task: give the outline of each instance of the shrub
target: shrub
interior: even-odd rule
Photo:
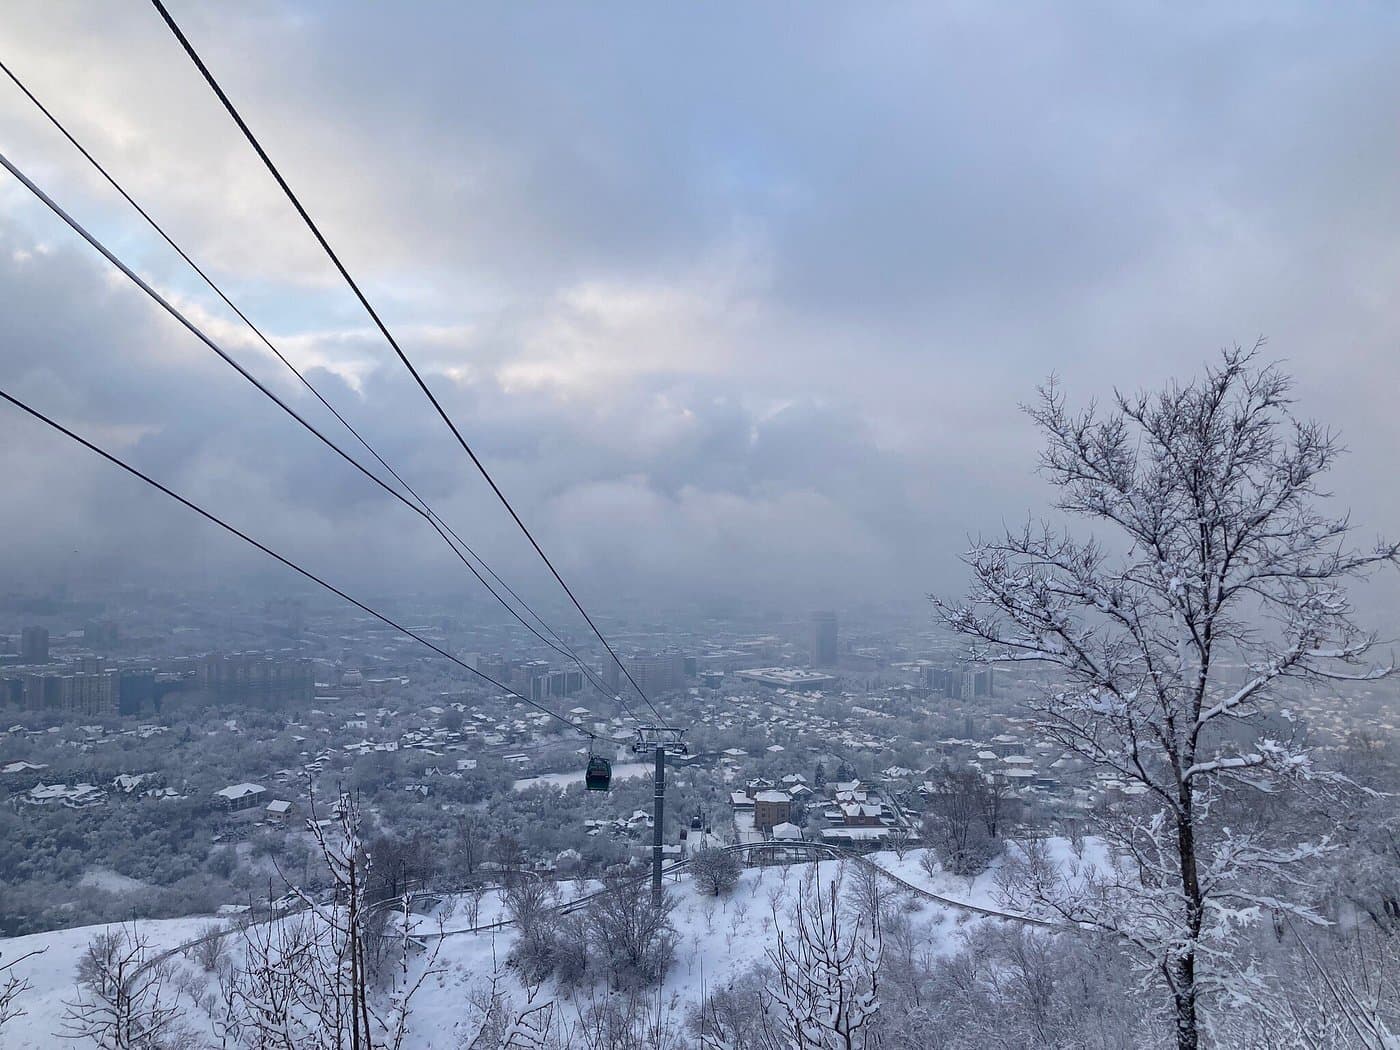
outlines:
[[[732,890],[737,883],[740,873],[740,865],[733,855],[718,848],[706,848],[696,853],[691,862],[691,868],[697,887],[709,895],[719,896]]]

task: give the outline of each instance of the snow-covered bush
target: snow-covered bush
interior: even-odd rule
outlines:
[[[741,869],[737,859],[731,854],[719,848],[709,848],[698,851],[691,861],[690,867],[696,884],[703,892],[715,896],[730,892],[737,883]]]

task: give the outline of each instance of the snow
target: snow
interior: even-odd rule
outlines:
[[[667,885],[677,902],[672,919],[679,933],[674,962],[662,984],[661,1000],[676,1003],[672,1016],[682,1017],[700,1003],[702,989],[713,990],[764,962],[774,939],[774,911],[785,923],[803,880],[813,864],[744,870],[732,895],[717,898],[698,891],[687,877],[680,876]],[[486,986],[494,968],[505,964],[515,933],[507,928],[480,934],[444,938],[436,963],[442,972],[429,978],[415,1003],[414,1022],[404,1050],[419,1050],[454,1045],[471,1023],[462,1006],[472,989]],[[953,951],[959,932],[987,920],[921,900],[912,920],[926,929],[939,952]],[[833,860],[817,864],[822,886],[829,886],[842,866]],[[502,977],[502,987],[520,1003],[526,997],[512,970]],[[483,922],[488,909],[483,901]],[[580,992],[586,1002],[589,990]]]
[[[86,871],[79,881],[79,885],[116,893],[145,889],[147,884],[137,879],[122,875],[109,869],[94,868]]]
[[[260,785],[249,783],[242,783],[229,786],[214,792],[215,795],[230,801],[236,801],[250,795],[262,793],[266,790]]]
[[[0,957],[6,960],[17,959],[31,951],[43,949],[43,954],[25,961],[16,968],[18,976],[28,979],[32,987],[19,1000],[27,1014],[6,1024],[0,1043],[4,1050],[61,1050],[91,1046],[88,1042],[79,1043],[54,1035],[61,1027],[65,999],[72,1000],[76,990],[75,975],[79,958],[91,940],[102,931],[120,929],[118,924],[83,927],[0,940]],[[137,925],[156,951],[172,948],[196,937],[212,919],[205,917],[190,917],[181,919],[141,921]]]
[[[825,887],[842,871],[843,863],[828,860],[788,866],[745,869],[731,895],[716,898],[697,889],[685,874],[669,877],[668,890],[675,899],[676,954],[662,987],[662,999],[676,1004],[672,1016],[680,1018],[699,1004],[702,994],[739,977],[763,961],[774,942],[775,922],[786,925],[804,880],[814,876]],[[516,935],[509,925],[472,933],[468,898],[448,898],[432,915],[411,915],[411,927],[430,941],[430,950],[412,965],[427,967],[434,945],[440,945],[431,973],[415,999],[411,1030],[403,1050],[420,1050],[459,1045],[463,1035],[474,1034],[477,1019],[470,1004],[473,993],[484,989],[498,971],[502,989],[522,1003],[525,995],[513,971],[504,968]],[[0,941],[0,957],[11,960],[40,947],[44,954],[21,965],[21,973],[34,985],[20,1000],[29,1014],[7,1025],[0,1046],[7,1050],[66,1048],[75,1045],[52,1034],[60,1028],[65,999],[72,998],[77,961],[92,937],[109,926],[92,926]],[[997,866],[971,880],[937,871],[931,876],[921,867],[922,850],[909,850],[902,859],[890,851],[871,853],[870,860],[908,883],[952,900],[995,911],[1004,907],[997,894]],[[903,909],[937,954],[956,950],[960,933],[978,924],[995,920],[926,900],[886,882],[888,892],[911,898]],[[142,921],[135,925],[157,951],[194,940],[212,920],[204,916],[174,920]],[[1108,855],[1101,841],[1086,839],[1079,854],[1067,839],[1046,839],[1048,855],[1064,867],[1108,866]],[[489,925],[505,916],[500,893],[489,890],[480,901],[475,925]],[[567,901],[601,888],[595,881],[559,883],[560,896]],[[186,999],[185,1022],[207,1035],[209,1019]],[[177,955],[174,962],[187,974],[212,981],[196,964]],[[578,993],[585,998],[606,992],[602,984]],[[439,941],[433,934],[448,931]]]
[[[883,869],[912,885],[953,901],[992,911],[1008,911],[998,889],[998,877],[1007,860],[1005,856],[997,857],[986,870],[972,879],[939,870],[931,877],[922,867],[923,850],[907,850],[902,861],[894,851],[880,851],[869,854],[870,859]],[[1100,839],[1091,836],[1084,839],[1081,853],[1077,853],[1071,841],[1062,837],[1050,837],[1044,840],[1049,860],[1062,872],[1072,876],[1088,870],[1106,872],[1112,869],[1107,845]]]

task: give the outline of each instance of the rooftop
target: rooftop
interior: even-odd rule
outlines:
[[[734,671],[735,676],[772,687],[793,687],[818,688],[835,684],[837,677],[829,673],[805,669],[774,667]]]

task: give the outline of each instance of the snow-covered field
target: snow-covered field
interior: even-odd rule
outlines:
[[[707,991],[740,976],[763,961],[774,940],[775,924],[788,921],[804,879],[815,873],[824,887],[841,875],[844,866],[835,860],[816,864],[746,869],[732,894],[718,898],[700,893],[687,875],[674,876],[667,888],[677,902],[672,918],[677,931],[676,957],[663,985],[662,997],[673,1019],[682,1020]],[[415,1000],[414,1018],[406,1050],[455,1047],[476,1021],[469,1001],[499,972],[502,989],[519,998],[524,993],[513,972],[504,968],[516,934],[510,927],[475,933],[457,932],[441,938],[432,974]],[[29,1015],[7,1025],[0,1037],[2,1050],[61,1048],[77,1045],[54,1034],[61,1028],[65,1000],[74,996],[77,961],[93,935],[107,927],[87,927],[0,941],[0,960],[11,960],[39,947],[45,953],[20,967],[33,986],[21,999]],[[1003,906],[997,896],[996,866],[972,880],[937,872],[931,878],[920,865],[921,850],[911,850],[901,859],[891,852],[871,854],[872,861],[911,884],[957,901],[995,910]],[[934,952],[955,951],[961,931],[995,920],[921,898],[885,883]],[[197,937],[212,920],[208,916],[137,923],[155,950],[170,948]],[[433,914],[413,918],[417,930],[430,936],[441,930],[460,931],[473,924],[469,899],[456,896],[445,901]],[[1091,840],[1078,855],[1065,839],[1047,841],[1050,854],[1067,870],[1106,864],[1103,847]],[[500,895],[492,890],[480,899],[475,916],[477,926],[490,923],[504,915]],[[187,998],[186,1022],[200,1032],[210,1032],[209,1016]],[[186,979],[213,985],[213,979],[191,960],[175,957]],[[599,887],[595,882],[560,883],[559,897],[570,900]]]
[[[931,878],[921,865],[922,850],[909,850],[902,860],[893,852],[872,853],[869,857],[885,870],[911,884],[946,898],[993,911],[1007,911],[998,891],[998,878],[1006,860],[1005,856],[995,859],[987,870],[971,879],[939,870]],[[1062,837],[1051,837],[1044,840],[1049,858],[1063,876],[1074,880],[1089,871],[1107,871],[1110,865],[1108,852],[1102,840],[1087,837],[1082,844],[1082,850],[1077,852],[1070,841]]]
[[[0,1033],[0,1047],[4,1050],[23,1050],[91,1046],[61,1038],[55,1034],[62,1026],[65,1000],[72,1000],[76,990],[75,977],[79,959],[93,937],[104,930],[118,928],[114,925],[84,927],[0,940],[0,963],[19,958],[32,951],[42,950],[42,954],[18,965],[18,974],[30,982],[31,988],[21,996],[19,1002],[27,1014],[8,1023]],[[194,939],[214,920],[210,917],[189,917],[180,919],[140,921],[136,925],[155,951],[165,950]]]
[[[793,907],[800,886],[813,864],[745,870],[732,894],[718,898],[701,893],[686,875],[667,885],[677,902],[672,920],[679,934],[674,961],[663,983],[661,999],[674,1019],[681,1020],[700,1003],[703,994],[723,985],[763,962],[775,936],[774,921],[785,922]],[[454,1046],[473,1021],[461,1005],[488,983],[493,970],[503,964],[510,951],[515,934],[508,928],[495,932],[444,938],[436,963],[441,972],[430,978],[415,1004],[415,1020],[407,1050]],[[990,920],[923,901],[910,904],[912,920],[926,931],[928,939],[941,952],[955,949],[960,931]],[[842,869],[836,861],[824,861],[818,865],[822,884],[828,887]],[[525,995],[512,971],[505,974],[502,986],[519,1000]],[[487,921],[488,908],[483,901],[481,922]],[[435,919],[423,928],[437,928]]]
[[[141,881],[104,868],[94,868],[85,872],[79,882],[81,886],[95,888],[115,893],[135,891],[147,888],[147,884]]]

